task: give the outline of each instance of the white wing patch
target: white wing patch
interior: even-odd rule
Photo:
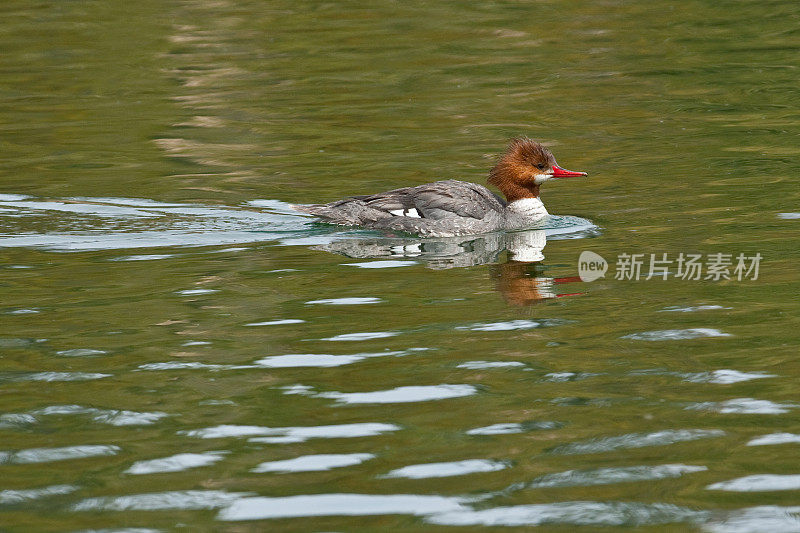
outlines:
[[[422,218],[418,212],[416,208],[412,208],[408,209],[389,210],[389,213],[395,216],[404,216],[414,218]]]

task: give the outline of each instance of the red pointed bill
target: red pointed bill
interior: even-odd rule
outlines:
[[[563,178],[564,177],[579,177],[589,175],[585,172],[578,172],[567,170],[561,167],[556,164],[552,166],[553,173],[553,177]]]

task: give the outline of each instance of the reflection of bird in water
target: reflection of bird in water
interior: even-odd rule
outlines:
[[[492,265],[490,269],[491,276],[497,281],[496,288],[510,305],[525,306],[547,299],[577,295],[582,293],[559,294],[555,285],[581,280],[577,277],[559,278],[551,278],[543,275],[544,269],[540,263],[536,263],[510,260],[509,262]]]
[[[509,304],[521,306],[529,305],[541,300],[572,295],[575,294],[557,294],[555,284],[580,280],[576,278],[551,278],[543,275],[544,269],[540,262],[545,258],[542,251],[546,243],[546,236],[544,230],[510,233],[506,234],[506,248],[509,252],[509,258],[507,262],[494,265],[490,270],[492,277],[497,280],[497,289]]]
[[[540,300],[564,296],[556,293],[555,284],[577,281],[577,278],[549,278],[542,275],[544,270],[540,262],[544,259],[543,250],[547,242],[546,232],[542,229],[507,233],[497,232],[478,236],[445,238],[421,238],[376,237],[369,239],[351,239],[331,242],[314,248],[355,258],[413,259],[424,263],[431,269],[444,269],[473,266],[498,262],[503,251],[508,250],[508,260],[491,266],[491,275],[497,282],[497,287],[508,303],[514,305],[528,305]]]
[[[445,269],[481,265],[495,262],[502,251],[508,249],[514,253],[508,246],[509,243],[517,247],[519,254],[536,261],[543,259],[542,250],[547,241],[544,230],[531,230],[515,234],[498,232],[466,237],[434,238],[381,237],[340,240],[321,245],[314,248],[355,258],[376,258],[413,259],[424,263],[431,269]],[[532,234],[527,237],[518,236],[521,234]]]

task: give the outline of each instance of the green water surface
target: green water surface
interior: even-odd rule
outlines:
[[[6,0],[0,7],[0,451],[0,529],[7,531],[514,531],[539,526],[541,530],[800,531],[799,280],[800,176],[800,3],[788,1],[652,2],[584,1],[321,2],[182,0],[123,2]],[[309,203],[452,178],[481,182],[509,138],[519,134],[543,141],[566,168],[589,172],[589,179],[545,184],[542,197],[550,213],[591,220],[592,230],[551,237],[538,262],[480,241],[455,244],[446,254],[432,244],[314,226],[274,202]],[[650,254],[675,260],[680,254],[761,254],[758,279],[645,279]],[[578,280],[578,255],[588,249],[609,261],[607,276],[589,284]],[[617,257],[644,253],[642,279],[615,279]]]

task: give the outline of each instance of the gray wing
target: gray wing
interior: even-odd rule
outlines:
[[[504,202],[485,187],[472,183],[453,180],[446,180],[418,186],[403,188],[372,195],[354,197],[327,204],[304,206],[297,206],[301,210],[318,216],[328,221],[341,224],[372,225],[379,221],[386,224],[396,217],[428,219],[434,221],[455,217],[482,220],[491,212],[502,212],[505,206]]]
[[[503,210],[504,204],[485,187],[472,183],[453,180],[447,180],[413,188],[412,198],[416,208],[425,218],[440,219],[456,216],[482,220],[491,211],[499,212]]]

